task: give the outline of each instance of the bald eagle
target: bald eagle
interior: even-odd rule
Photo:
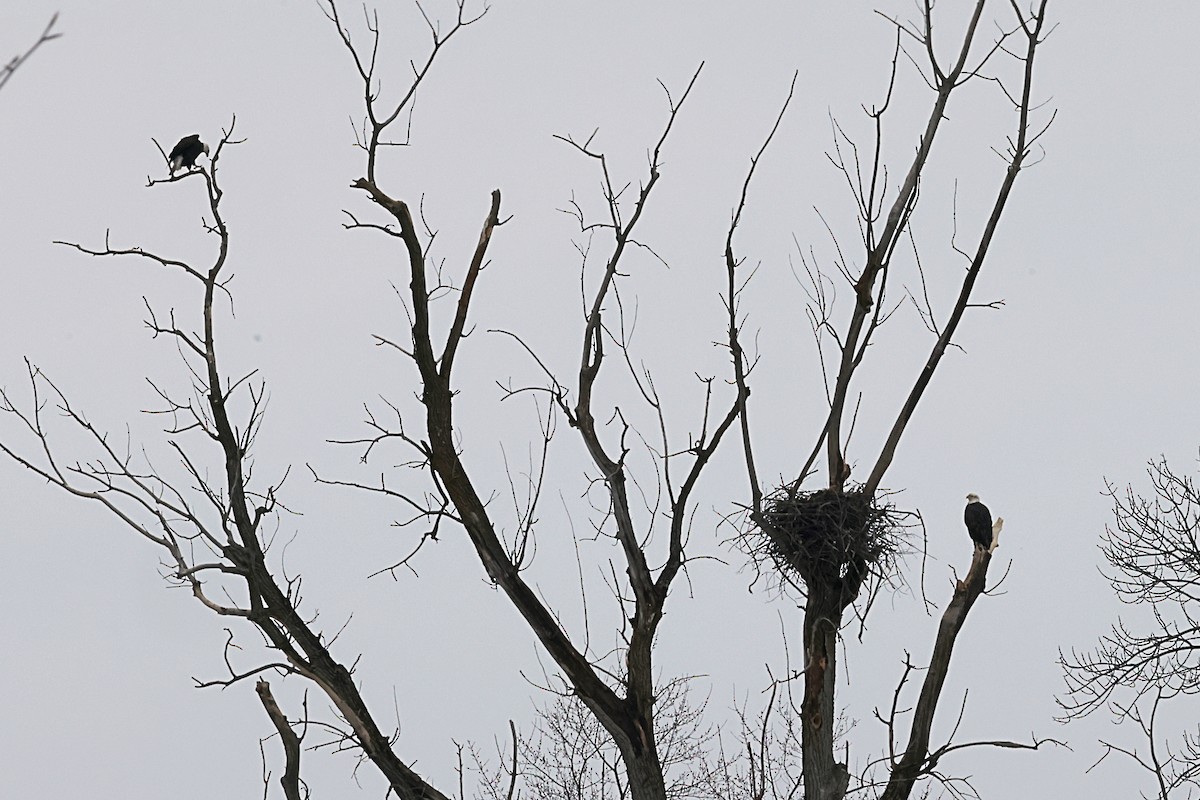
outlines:
[[[206,155],[210,152],[209,146],[201,141],[198,133],[182,138],[172,150],[168,156],[172,176],[180,168],[191,169],[195,167],[196,160],[202,153]]]
[[[991,514],[988,508],[980,502],[979,496],[973,492],[966,496],[967,502],[964,513],[964,520],[970,536],[977,546],[990,551],[993,543],[993,523]]]

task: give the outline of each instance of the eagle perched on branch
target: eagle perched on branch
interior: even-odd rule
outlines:
[[[993,544],[993,523],[990,511],[980,500],[979,496],[973,492],[966,496],[967,502],[964,513],[964,520],[970,536],[976,545],[990,552]]]
[[[201,141],[198,133],[182,138],[171,151],[168,157],[172,176],[180,168],[193,169],[197,158],[202,154],[210,154],[209,146]]]

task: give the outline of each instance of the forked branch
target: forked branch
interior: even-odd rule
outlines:
[[[0,68],[0,89],[3,89],[12,76],[41,45],[60,37],[62,33],[52,32],[59,15],[55,13],[39,37],[25,52],[15,56]]]
[[[969,307],[973,289],[985,261],[1010,195],[1035,138],[1042,134],[1031,131],[1030,114],[1033,107],[1033,82],[1035,55],[1043,39],[1047,0],[1041,0],[1036,11],[1027,16],[1014,4],[1021,30],[1025,37],[1025,50],[1019,57],[1023,66],[1015,135],[1011,138],[1006,171],[962,282],[956,302],[896,419],[866,483],[866,487],[872,491],[878,487],[893,460],[903,433],[945,352],[950,345],[965,311]]]

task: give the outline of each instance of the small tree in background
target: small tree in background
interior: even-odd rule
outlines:
[[[1138,748],[1102,740],[1102,761],[1112,754],[1126,755],[1152,775],[1156,791],[1142,796],[1170,800],[1193,797],[1200,788],[1200,728],[1194,722],[1200,709],[1194,699],[1200,692],[1200,491],[1193,477],[1173,471],[1165,459],[1150,462],[1147,471],[1152,486],[1152,496],[1108,483],[1108,492],[1113,504],[1113,525],[1106,528],[1102,550],[1110,568],[1106,575],[1121,601],[1142,612],[1134,623],[1119,619],[1093,650],[1059,653],[1068,691],[1059,701],[1065,720],[1076,720],[1102,709],[1109,711],[1118,722],[1135,727],[1145,742]],[[1164,730],[1172,717],[1191,721],[1173,745]]]

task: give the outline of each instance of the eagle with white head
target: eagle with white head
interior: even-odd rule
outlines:
[[[977,546],[989,552],[994,550],[999,529],[1003,524],[1003,520],[998,518],[994,527],[990,510],[981,502],[979,496],[973,492],[966,496],[967,502],[964,513],[964,520],[970,536]]]

